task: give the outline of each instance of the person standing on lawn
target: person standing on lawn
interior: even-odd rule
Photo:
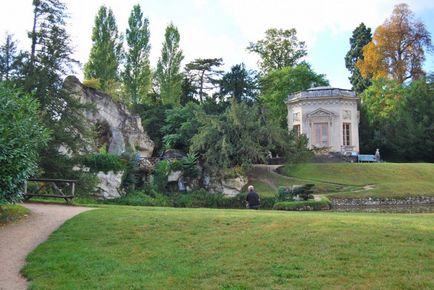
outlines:
[[[253,186],[251,184],[248,188],[248,193],[246,197],[246,201],[248,206],[248,208],[258,210],[260,206],[260,198],[258,194],[259,193],[256,193]]]

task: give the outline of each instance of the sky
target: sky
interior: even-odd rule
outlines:
[[[231,66],[243,62],[250,69],[257,69],[258,57],[245,50],[249,43],[264,38],[264,33],[268,28],[296,29],[299,40],[306,41],[308,55],[305,60],[311,64],[316,73],[325,74],[331,86],[350,89],[349,73],[345,67],[344,57],[350,47],[349,42],[353,30],[362,22],[373,30],[391,16],[394,5],[403,1],[387,0],[366,0],[362,1],[348,0],[236,0],[80,0],[62,0],[67,5],[69,16],[67,30],[71,37],[75,50],[74,57],[84,65],[87,61],[92,44],[91,33],[97,11],[101,5],[106,5],[113,10],[120,33],[124,32],[127,26],[128,18],[134,4],[140,4],[145,16],[149,19],[151,36],[151,65],[155,67],[161,51],[165,28],[171,22],[178,27],[181,38],[180,46],[185,56],[184,64],[198,58],[223,58],[225,70],[229,70]],[[32,26],[32,0],[10,0],[4,2],[0,14],[0,37],[2,44],[7,33],[11,33],[18,40],[19,48],[28,50],[30,43],[26,35]],[[412,0],[406,2],[419,20],[424,22],[428,31],[434,34],[434,0]],[[434,72],[434,54],[429,54],[424,67],[426,71]],[[82,80],[82,68],[76,68],[76,75]]]

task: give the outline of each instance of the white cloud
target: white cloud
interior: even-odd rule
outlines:
[[[337,33],[352,31],[362,22],[369,26],[374,28],[381,24],[391,13],[394,5],[402,1],[367,0],[363,1],[338,0],[320,1],[311,0],[295,1],[271,0],[266,1],[260,0],[221,0],[222,6],[237,24],[243,34],[251,40],[256,40],[262,38],[266,29],[271,27],[280,28],[296,28],[300,39],[306,41],[308,47],[314,45],[318,34],[324,31],[330,31]],[[413,11],[417,12],[429,8],[434,8],[434,2],[426,0],[418,1],[407,1]]]
[[[183,1],[169,0],[93,0],[89,1],[77,0],[65,0],[71,16],[68,31],[76,48],[76,58],[83,64],[87,62],[91,46],[91,32],[98,8],[102,5],[110,7],[114,12],[120,33],[125,31],[129,14],[133,6],[138,3],[150,21],[151,39],[151,63],[154,67],[159,56],[166,26],[172,21],[178,28],[181,35],[181,46],[185,55],[185,63],[200,57],[223,57],[226,69],[237,63],[244,62],[250,69],[255,67],[257,56],[248,53],[245,49],[249,42],[263,38],[265,30],[272,27],[281,28],[297,28],[299,40],[306,41],[308,52],[312,50],[325,32],[340,36],[351,35],[351,31],[362,22],[374,29],[390,15],[394,5],[403,1],[371,0],[360,1],[342,0],[316,1],[312,0],[293,1],[285,0],[187,0]],[[0,13],[0,38],[7,30],[20,40],[21,48],[28,49],[29,43],[26,33],[32,26],[32,8],[30,0],[5,1]],[[434,0],[412,0],[407,2],[416,14],[434,7]],[[329,79],[341,78],[337,83],[346,82],[346,76],[333,76],[331,71],[319,71],[328,74]],[[347,43],[336,43],[336,47],[348,46]],[[343,55],[336,58],[342,59]]]

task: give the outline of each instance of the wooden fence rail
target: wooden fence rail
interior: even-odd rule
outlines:
[[[24,199],[28,200],[33,197],[40,197],[63,198],[69,204],[75,196],[75,187],[78,180],[60,179],[36,178],[30,178],[25,182],[24,187]],[[28,182],[33,182],[39,184],[36,187],[34,192],[30,192]],[[65,191],[69,189],[69,193]]]

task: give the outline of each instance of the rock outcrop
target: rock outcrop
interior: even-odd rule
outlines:
[[[84,86],[75,76],[68,76],[64,81],[65,88],[72,92],[82,103],[90,103],[95,105],[95,110],[90,110],[85,113],[85,117],[96,126],[97,131],[99,135],[97,142],[102,140],[107,143],[108,152],[114,154],[119,155],[131,148],[139,153],[141,157],[150,157],[154,148],[154,144],[142,127],[141,120],[139,116],[131,114],[127,108],[122,104],[114,102],[111,97],[100,91]],[[101,144],[95,144],[96,147]]]
[[[113,173],[115,172],[110,171],[106,173],[102,172],[98,172],[97,176],[100,181],[96,189],[96,194],[98,198],[105,199],[113,199],[121,197],[122,193],[121,189],[122,177],[122,172]]]
[[[210,192],[216,192],[214,193],[220,192],[229,197],[232,197],[237,195],[241,192],[242,188],[246,185],[248,181],[246,177],[242,176],[239,176],[235,178],[230,178],[224,179],[220,181],[215,180],[210,180],[209,189]]]

